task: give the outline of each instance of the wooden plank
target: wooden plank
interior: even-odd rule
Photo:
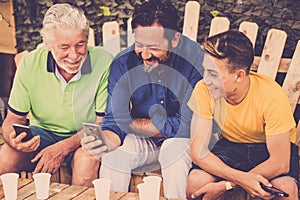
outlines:
[[[67,167],[66,163],[63,163],[61,167],[60,166],[59,171],[60,183],[69,184],[71,184],[72,180],[72,176],[69,173],[67,169]]]
[[[123,200],[138,200],[139,198],[138,193],[133,193],[129,192],[131,193],[126,193],[125,195],[118,199]]]
[[[91,28],[89,28],[89,32],[88,45],[91,46],[95,46],[96,42],[95,44],[95,37],[94,30]]]
[[[119,25],[116,21],[112,21],[110,22],[105,22],[102,27],[103,35],[103,45],[104,49],[111,53],[115,56],[116,54],[120,52],[120,36]]]
[[[15,54],[17,53],[16,44],[16,35],[15,22],[13,12],[14,12],[13,5],[13,1],[1,1],[0,6],[0,12],[2,16],[2,20],[0,20],[0,36],[1,34],[0,41],[0,52],[5,53],[11,54]]]
[[[230,22],[228,18],[226,17],[214,17],[211,22],[210,30],[209,35],[210,36],[216,35],[216,34],[227,31],[228,29],[229,31],[230,26]]]
[[[120,198],[120,200],[138,200],[139,198],[139,194],[137,193],[133,193],[129,192],[131,193],[126,193],[126,195],[125,195]],[[159,200],[167,200],[167,198],[160,196]]]
[[[290,104],[293,111],[293,113],[295,109],[299,99],[300,91],[300,39],[298,42],[292,58],[292,60],[287,73],[284,81],[282,86],[286,92],[289,98]]]
[[[182,34],[194,41],[197,41],[198,27],[200,15],[200,4],[196,1],[188,1],[185,6],[185,10],[183,26],[183,30]]]
[[[64,189],[68,187],[69,187],[69,185],[56,183],[51,183],[50,186],[49,193],[49,197],[51,197],[60,192]],[[34,192],[34,194],[26,198],[26,200],[36,200],[37,198],[36,199],[36,195]]]
[[[258,73],[264,74],[265,75],[273,79],[275,79],[279,65],[284,48],[287,37],[287,35],[284,31],[276,29],[270,29],[268,32],[264,47],[261,58],[260,63],[258,67]]]
[[[298,124],[296,131],[296,135],[297,141],[296,142],[297,146],[300,146],[300,121],[299,119]],[[300,154],[300,147],[299,149],[299,156]]]
[[[21,179],[21,177],[18,181],[18,188],[22,188],[28,184],[29,184],[33,181],[32,180],[26,179]],[[0,199],[4,197],[4,195],[3,186],[1,182],[0,189]]]
[[[132,22],[132,18],[129,18],[127,21],[127,47],[131,46],[134,42],[134,36],[131,23]]]
[[[80,194],[76,197],[72,200],[83,200],[81,199],[88,200],[95,200],[95,193],[94,188],[90,188],[84,191],[84,192]]]
[[[27,197],[28,197],[35,194],[35,186],[34,182],[30,182],[32,183],[26,185],[20,189],[18,191],[18,197],[17,199],[21,200],[26,198]]]
[[[243,32],[250,40],[252,42],[253,48],[255,47],[256,37],[257,39],[258,28],[259,28],[257,24],[253,22],[252,22],[245,21],[241,23],[239,27],[239,31]]]
[[[281,72],[286,73],[288,70],[289,66],[291,62],[291,59],[289,58],[281,58],[278,70],[278,72]],[[251,67],[252,70],[257,70],[258,68],[259,62],[260,64],[261,57],[255,56],[254,58],[253,65]]]
[[[19,65],[20,61],[23,57],[24,56],[30,52],[26,50],[23,51],[15,55],[14,60],[17,68]]]
[[[88,187],[72,185],[71,186],[66,188],[60,192],[49,198],[48,199],[56,200],[59,199],[71,199],[77,196],[83,192],[88,189]]]

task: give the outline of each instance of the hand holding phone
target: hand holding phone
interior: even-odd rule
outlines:
[[[100,130],[100,125],[91,123],[82,123],[84,131],[85,131],[85,135],[90,136],[90,135],[94,136],[96,140],[101,140],[102,142],[102,144],[98,146],[92,147],[95,148],[93,149],[98,148],[107,144],[106,141],[105,136],[101,129]]]
[[[26,136],[22,139],[22,142],[25,142],[33,138],[33,136],[30,130],[29,126],[22,125],[18,124],[13,124],[13,127],[15,131],[17,136],[21,134],[22,132],[26,132]]]
[[[263,185],[262,183],[260,184],[261,186],[265,191],[277,196],[286,197],[290,196],[288,195],[290,194],[288,194],[273,186],[271,187],[267,187],[269,186]]]

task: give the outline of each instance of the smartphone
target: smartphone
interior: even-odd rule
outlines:
[[[26,132],[27,135],[22,139],[22,142],[25,142],[33,138],[33,136],[30,130],[29,126],[22,125],[18,124],[13,124],[13,127],[15,131],[17,136],[23,132]]]
[[[288,195],[290,194],[288,194],[273,186],[271,187],[266,186],[262,184],[261,185],[261,186],[265,191],[277,196],[286,197],[290,196]]]
[[[105,136],[100,127],[100,125],[91,123],[82,123],[83,128],[85,132],[85,135],[89,136],[90,135],[94,136],[97,139],[102,141],[102,144],[98,146],[97,146],[93,148],[98,148],[102,146],[107,144],[106,141]]]

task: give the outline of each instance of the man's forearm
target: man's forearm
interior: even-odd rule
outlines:
[[[2,135],[5,142],[10,145],[10,135],[14,130],[12,125],[14,124],[18,124],[25,125],[26,123],[26,119],[22,120],[23,119],[10,119],[9,117],[7,118],[3,121],[3,123],[1,129]]]
[[[59,142],[63,143],[63,145],[65,148],[65,153],[66,155],[71,152],[76,150],[77,149],[81,146],[80,141],[79,133],[76,134],[64,140],[63,140]]]
[[[217,176],[229,181],[233,182],[238,184],[240,178],[245,172],[240,171],[230,167],[221,161],[218,157],[211,153],[209,153],[206,157],[200,160],[201,159],[194,160],[195,164],[199,165],[202,169],[211,174],[215,176]]]
[[[131,130],[136,133],[138,133],[145,136],[154,137],[163,137],[163,136],[159,131],[154,125],[151,120],[151,119],[144,118],[140,118],[138,119],[134,119],[130,125]]]

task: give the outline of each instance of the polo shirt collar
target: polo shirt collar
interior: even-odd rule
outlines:
[[[85,61],[84,61],[80,71],[81,71],[81,74],[86,74],[91,73],[92,70],[91,65],[91,61],[90,56],[88,51],[86,58]],[[57,65],[56,64],[56,63],[51,52],[51,51],[48,52],[47,63],[47,71],[50,72],[54,73]]]

